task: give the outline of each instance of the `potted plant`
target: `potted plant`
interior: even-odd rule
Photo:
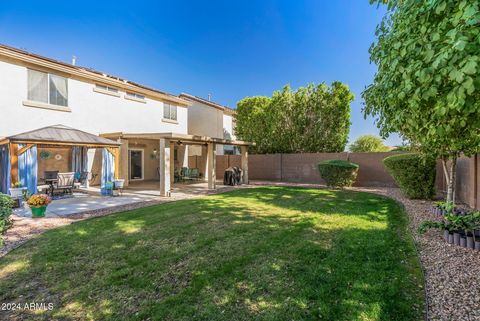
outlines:
[[[101,194],[104,196],[110,196],[112,195],[112,191],[114,187],[114,183],[110,181],[106,182],[104,187],[101,190]]]
[[[124,187],[124,185],[125,179],[115,179],[114,182],[114,189],[123,189]]]
[[[9,190],[10,192],[11,197],[15,199],[19,199],[22,198],[24,190],[26,190],[26,186],[25,188],[22,182],[17,182],[13,184],[12,184]]]
[[[44,194],[35,194],[31,196],[30,196],[27,202],[31,209],[33,218],[40,217],[44,217],[45,215],[46,210],[47,206],[51,203],[51,199],[48,195]]]

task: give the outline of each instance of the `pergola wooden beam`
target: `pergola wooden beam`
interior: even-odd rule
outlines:
[[[16,154],[20,155],[27,151],[28,150],[35,145],[33,144],[28,144],[17,151],[19,152]]]

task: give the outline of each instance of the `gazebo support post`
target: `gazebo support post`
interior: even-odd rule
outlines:
[[[19,181],[18,162],[18,144],[10,143],[9,149],[10,151],[10,157],[11,169],[10,173],[11,177],[11,184],[15,184]]]

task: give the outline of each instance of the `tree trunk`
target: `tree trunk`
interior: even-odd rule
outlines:
[[[456,172],[456,168],[457,156],[453,156],[451,161],[449,165],[448,162],[447,164],[448,160],[447,158],[442,159],[442,163],[446,181],[447,187],[447,197],[446,201],[449,202],[455,202],[455,194]]]

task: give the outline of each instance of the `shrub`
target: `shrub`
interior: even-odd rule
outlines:
[[[0,193],[0,236],[7,229],[10,224],[10,216],[12,212],[12,208],[14,203],[11,197],[7,195]],[[0,238],[0,245],[2,245],[2,242]]]
[[[358,171],[359,166],[351,162],[342,160],[327,160],[319,163],[318,166],[320,175],[326,182],[327,186],[332,187],[338,187],[342,188],[348,186],[352,186],[356,179]]]
[[[436,173],[436,159],[424,156],[414,153],[402,154],[390,156],[384,159],[384,164],[388,171],[402,191],[408,198],[415,199],[431,199],[435,194],[435,190],[434,186]]]

